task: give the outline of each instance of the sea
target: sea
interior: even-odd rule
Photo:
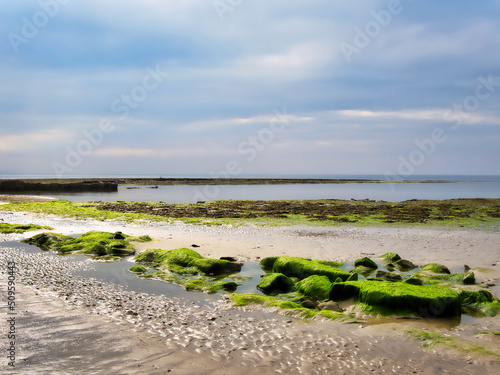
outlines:
[[[316,199],[371,200],[397,202],[413,199],[431,199],[435,200],[465,198],[500,198],[500,176],[452,175],[416,175],[406,178],[397,180],[380,175],[241,175],[240,178],[320,178],[381,180],[385,183],[352,183],[318,184],[260,185],[163,186],[120,186],[117,192],[107,193],[44,193],[43,196],[74,201],[107,201],[112,202],[121,201],[180,203],[215,200],[271,200]],[[68,178],[167,178],[206,178],[211,176],[200,175],[86,175],[84,176],[71,176]],[[13,178],[50,178],[50,176],[16,175],[0,175],[0,179]]]

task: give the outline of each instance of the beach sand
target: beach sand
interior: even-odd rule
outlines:
[[[330,373],[343,374],[494,374],[500,371],[500,358],[460,352],[441,347],[424,350],[401,333],[404,328],[430,329],[481,345],[499,346],[497,342],[482,339],[475,334],[481,331],[500,331],[500,317],[467,320],[466,324],[453,327],[442,321],[386,321],[382,324],[369,324],[363,321],[354,324],[326,321],[303,321],[282,316],[268,310],[236,309],[221,301],[201,307],[185,302],[164,297],[139,295],[102,283],[96,289],[94,281],[72,276],[67,264],[53,261],[45,265],[42,254],[20,255],[13,249],[2,247],[0,258],[3,262],[15,258],[18,265],[19,336],[17,368],[7,373],[32,374],[38,373],[65,374],[270,374],[275,373],[298,374]],[[449,266],[453,272],[462,272],[464,266],[489,268],[476,274],[480,280],[493,280],[500,277],[500,233],[459,229],[450,230],[424,227],[359,227],[349,226],[327,227],[210,227],[179,224],[145,223],[141,225],[73,219],[1,212],[0,220],[10,223],[29,223],[53,226],[56,232],[67,234],[80,234],[90,230],[119,231],[132,235],[150,235],[156,241],[137,245],[140,251],[150,247],[168,249],[198,245],[196,251],[209,257],[232,256],[245,260],[274,255],[287,255],[336,260],[353,260],[365,254],[378,255],[388,251],[396,252],[418,264],[438,262]],[[29,232],[22,235],[0,235],[0,240],[17,240],[37,233]],[[5,279],[3,275],[1,294],[5,301]],[[6,331],[6,320],[2,319],[0,329]],[[498,296],[500,291],[496,286],[490,289]],[[4,359],[0,368],[8,370]]]

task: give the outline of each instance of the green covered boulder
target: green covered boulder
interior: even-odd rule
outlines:
[[[418,315],[424,317],[438,317],[457,316],[461,314],[461,304],[459,293],[449,288],[437,285],[429,286],[419,286],[406,283],[396,283],[384,281],[373,282],[371,281],[354,281],[342,283],[334,284],[333,283],[330,298],[335,301],[339,301],[353,298],[356,302],[365,312],[386,315]]]
[[[392,282],[398,282],[402,281],[402,276],[396,273],[383,271],[384,270],[378,270],[375,277],[380,279]]]
[[[389,263],[391,263],[395,262],[401,259],[401,257],[397,254],[392,252],[388,252],[378,257],[381,258],[386,262]]]
[[[329,299],[330,293],[333,285],[330,281],[327,276],[313,275],[304,279],[297,283],[296,287],[298,292],[305,296],[310,297],[317,300],[322,300]]]
[[[450,270],[445,266],[441,264],[434,263],[431,263],[421,266],[421,271],[430,271],[439,274],[451,274]]]
[[[263,276],[259,283],[258,282],[257,288],[266,294],[270,294],[287,293],[292,289],[294,285],[293,281],[283,274],[281,273],[271,273]]]
[[[335,267],[328,266],[317,261],[296,257],[282,256],[275,260],[273,267],[273,272],[278,273],[282,273],[289,277],[295,277],[301,279],[303,279],[313,275],[319,275],[326,276],[332,282],[339,277],[343,280],[346,280],[351,274],[348,272]]]
[[[261,266],[263,270],[268,271],[272,270],[275,262],[278,258],[277,256],[272,256],[274,257],[268,257],[262,258],[260,262],[259,263]]]
[[[377,269],[378,267],[376,263],[374,261],[367,257],[357,259],[354,263],[355,267],[361,267],[359,266],[365,267],[371,269]]]
[[[266,294],[270,294],[287,293],[292,289],[294,285],[293,281],[288,278],[288,277],[281,273],[271,273],[263,276],[259,283],[258,282],[257,288]]]
[[[187,248],[181,248],[172,250],[149,249],[139,254],[135,258],[136,262],[150,265],[154,267],[162,268],[164,267],[175,273],[182,274],[192,274],[201,273],[207,275],[218,275],[234,273],[240,271],[243,264],[220,259],[205,258],[195,251]]]

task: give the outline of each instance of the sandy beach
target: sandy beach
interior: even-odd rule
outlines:
[[[430,328],[459,339],[492,347],[498,346],[497,336],[488,340],[476,335],[479,331],[500,331],[500,317],[467,320],[466,324],[451,327],[438,321],[386,321],[382,324],[370,324],[361,320],[355,324],[320,320],[306,321],[279,315],[272,311],[252,308],[232,308],[225,299],[200,305],[180,299],[146,295],[124,290],[118,286],[72,275],[72,266],[53,257],[49,263],[45,254],[25,254],[3,245],[0,255],[3,273],[5,263],[14,260],[17,265],[19,316],[19,335],[16,369],[9,369],[5,360],[0,364],[1,368],[15,374],[49,373],[54,374],[216,374],[306,374],[336,373],[341,374],[492,374],[500,371],[500,359],[496,357],[467,353],[441,347],[424,350],[400,331],[410,328]],[[49,225],[62,234],[80,234],[91,230],[120,231],[132,235],[150,235],[155,241],[136,245],[139,251],[151,248],[171,249],[196,244],[198,253],[209,257],[232,256],[242,261],[274,255],[288,255],[333,260],[353,260],[364,254],[377,255],[391,250],[419,264],[434,262],[446,264],[454,272],[463,272],[463,266],[488,268],[476,273],[478,280],[493,283],[500,277],[500,233],[458,229],[451,230],[425,227],[356,227],[352,226],[320,227],[297,226],[283,227],[237,227],[150,223],[135,225],[109,221],[77,220],[48,216],[1,212],[0,221],[9,223]],[[0,241],[12,241],[31,236],[37,232],[22,234],[0,235]],[[495,285],[489,289],[498,296],[500,289]],[[5,279],[3,275],[2,296],[5,301]],[[6,319],[2,319],[0,329],[6,331]]]

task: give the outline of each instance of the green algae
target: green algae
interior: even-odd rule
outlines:
[[[350,282],[340,283],[333,284],[330,297],[335,301],[340,301],[350,299],[354,299],[359,306],[367,313],[383,315],[417,315],[425,317],[443,317],[460,315],[461,309],[459,293],[451,289],[437,285],[433,286],[418,286],[405,283],[396,283],[384,281],[354,281]]]
[[[280,257],[276,256],[272,256],[274,257],[268,257],[262,258],[260,262],[259,263],[263,270],[267,271],[271,271],[273,268],[275,261]]]
[[[401,257],[396,253],[390,252],[388,252],[378,257],[381,258],[388,263],[392,263],[397,261],[401,259]]]
[[[310,260],[302,258],[285,256],[282,256],[275,260],[273,267],[273,272],[278,273],[282,273],[289,277],[296,277],[300,279],[303,279],[313,275],[320,275],[327,276],[331,282],[332,282],[339,277],[343,280],[346,280],[351,274],[348,272],[335,267],[329,266],[315,260]]]
[[[376,263],[374,261],[367,257],[357,259],[354,263],[354,266],[357,267],[365,267],[369,269],[377,269],[378,267]]]
[[[300,281],[296,286],[298,292],[305,296],[310,297],[317,300],[322,300],[329,299],[332,287],[332,283],[330,281],[327,276],[313,275]]]
[[[421,266],[421,271],[431,271],[438,274],[449,274],[451,273],[449,269],[445,266],[440,264],[434,263],[430,263]]]
[[[261,291],[266,294],[273,294],[288,293],[292,289],[294,285],[293,281],[282,273],[270,273],[265,275],[264,275],[260,281],[257,285],[257,289]]]
[[[6,234],[15,233],[23,233],[27,231],[42,230],[53,230],[54,228],[47,226],[43,226],[32,224],[18,224],[0,223],[0,233]]]
[[[436,332],[424,330],[411,329],[402,331],[407,334],[414,340],[421,342],[421,348],[432,348],[440,344],[466,354],[475,354],[483,356],[488,356],[500,358],[500,351],[490,347],[479,345],[475,343],[455,337],[446,336]]]
[[[145,273],[147,271],[145,267],[139,266],[134,266],[129,269],[129,271],[130,271],[134,273]]]
[[[484,230],[498,230],[500,223],[500,199],[453,199],[451,200],[414,200],[399,202],[378,202],[331,200],[238,201],[234,200],[191,203],[190,204],[131,202],[72,202],[65,200],[57,200],[46,202],[13,202],[0,206],[0,210],[32,212],[79,218],[91,218],[99,220],[112,220],[116,219],[130,222],[147,220],[172,222],[176,220],[198,225],[219,225],[223,224],[238,225],[249,223],[266,226],[303,224],[307,225],[332,226],[354,223],[358,225],[427,225],[453,227],[471,227]]]
[[[200,273],[206,275],[219,275],[240,272],[242,264],[225,260],[217,259],[205,258],[195,251],[187,248],[173,249],[175,250],[149,249],[135,256],[135,261],[139,263],[143,263],[157,268],[161,268],[165,267],[172,272],[179,274],[195,274]]]
[[[78,237],[74,237],[55,233],[42,233],[23,240],[23,242],[40,247],[43,250],[54,250],[61,254],[72,253],[80,253],[96,257],[102,257],[125,256],[134,254],[135,250],[130,241],[135,241],[139,239],[126,235],[120,232],[111,233],[95,231],[90,231]]]

